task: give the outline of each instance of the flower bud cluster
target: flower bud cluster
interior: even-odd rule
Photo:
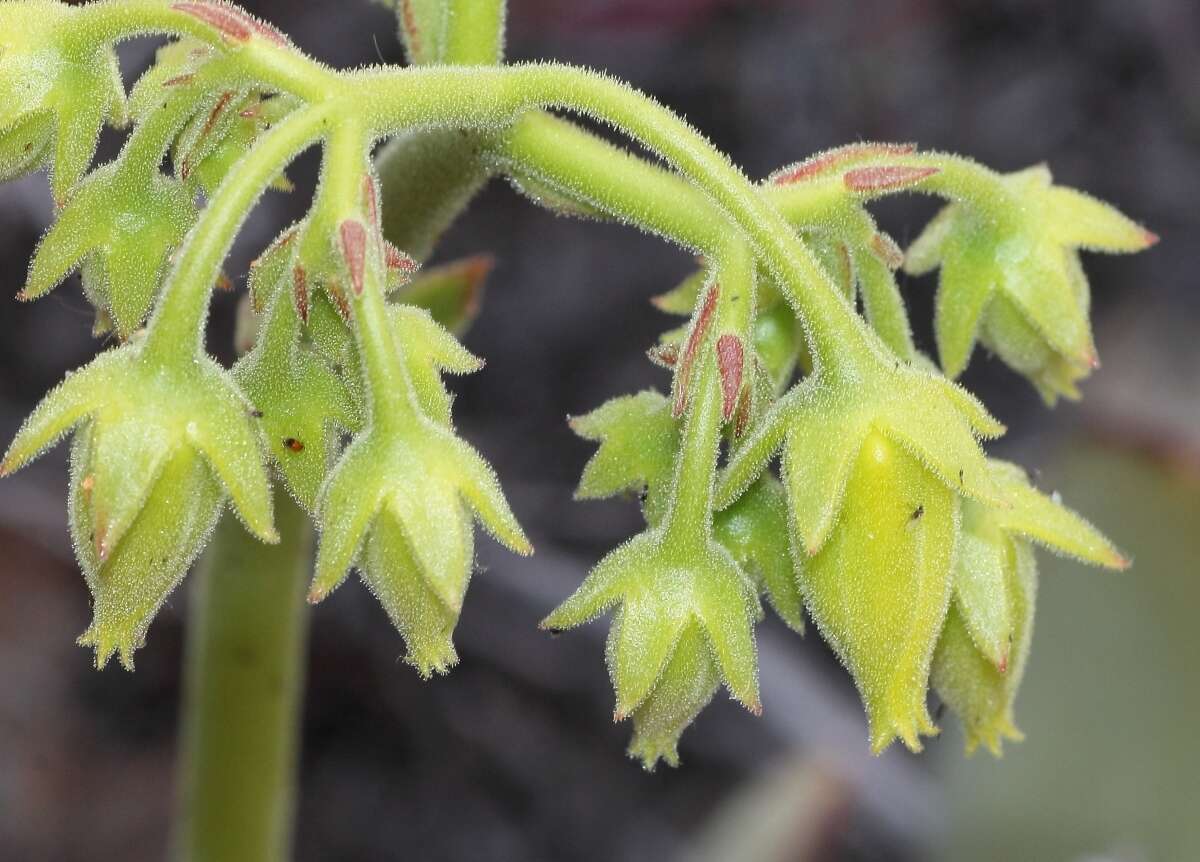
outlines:
[[[711,459],[727,453],[706,513],[708,545],[667,542],[662,525],[685,492],[679,472],[690,456],[679,400],[695,376],[697,335],[710,315],[715,286],[708,266],[653,301],[663,312],[691,314],[690,324],[666,332],[648,356],[674,373],[674,399],[652,392],[618,398],[571,422],[573,430],[600,446],[585,468],[576,497],[590,499],[631,491],[639,493],[648,531],[604,559],[575,594],[542,624],[553,629],[575,626],[615,607],[607,654],[620,717],[633,716],[635,737],[629,751],[651,768],[658,759],[676,763],[678,738],[723,681],[737,697],[736,671],[720,662],[721,624],[712,622],[711,601],[726,601],[725,621],[754,625],[744,598],[720,597],[713,583],[734,583],[737,571],[789,626],[802,634],[806,612],[851,673],[865,704],[872,750],[879,752],[896,739],[919,751],[922,736],[938,733],[926,703],[930,687],[963,721],[969,751],[981,744],[998,755],[1002,738],[1018,739],[1012,705],[1028,656],[1036,588],[1033,542],[1097,565],[1121,569],[1128,563],[1094,528],[1052,499],[1033,490],[1019,469],[987,458],[979,443],[1005,430],[975,399],[914,350],[893,273],[903,263],[913,272],[943,262],[940,307],[962,310],[967,281],[991,292],[977,307],[985,321],[969,323],[1011,365],[1017,330],[1004,309],[1027,284],[1052,293],[1055,283],[1069,288],[1058,323],[1048,317],[1038,325],[1061,340],[1054,356],[1079,358],[1092,347],[1086,331],[1086,290],[1074,249],[1136,250],[1149,242],[1145,231],[1089,197],[1051,186],[1044,170],[1005,179],[1022,217],[990,227],[972,219],[966,198],[950,205],[906,255],[877,227],[862,203],[881,194],[934,184],[940,169],[910,164],[911,145],[859,145],[825,153],[773,175],[764,186],[814,250],[821,267],[850,304],[861,295],[865,318],[891,351],[867,350],[815,369],[801,324],[768,273],[759,273],[741,388],[719,420],[725,442],[712,441]],[[961,347],[947,371],[957,375],[975,338],[941,313],[938,331],[943,363]],[[720,582],[708,566],[725,556],[735,565]],[[1024,366],[1047,395],[1066,391]],[[699,408],[685,403],[686,423],[700,422]],[[1063,260],[1057,282],[1047,276],[1050,260]],[[965,271],[958,256],[970,254],[976,269]],[[780,455],[780,480],[766,465]],[[1013,256],[1023,242],[1031,251]]]
[[[963,720],[969,750],[1020,738],[1012,705],[1029,656],[1036,592],[1035,543],[1109,569],[1128,563],[1090,524],[1031,486],[1021,469],[987,457],[981,443],[1005,430],[956,379],[979,342],[1032,381],[1047,401],[1078,396],[1077,382],[1098,364],[1079,250],[1137,252],[1158,238],[1103,203],[1053,183],[1045,167],[1002,176],[967,161],[898,144],[855,144],[785,167],[756,186],[722,185],[729,210],[701,220],[662,199],[644,227],[706,249],[701,270],[654,301],[661,310],[689,317],[648,351],[673,376],[670,390],[617,397],[570,424],[599,447],[582,472],[578,499],[638,494],[646,529],[607,555],[542,627],[564,630],[612,611],[607,651],[617,720],[632,719],[631,754],[648,766],[677,762],[680,735],[722,686],[752,713],[761,711],[755,628],[766,604],[797,634],[808,616],[847,668],[862,697],[873,751],[897,739],[914,751],[937,729],[926,703],[929,687]],[[0,180],[48,166],[59,216],[34,253],[23,298],[44,296],[77,269],[97,314],[97,334],[113,330],[121,343],[62,381],[24,423],[0,465],[5,476],[71,433],[71,535],[94,602],[93,622],[81,637],[102,667],[114,654],[128,667],[157,610],[188,570],[227,504],[258,539],[274,542],[271,480],[277,476],[321,531],[310,600],[318,603],[356,569],[405,639],[408,662],[426,677],[458,662],[452,637],[473,571],[476,521],[515,553],[532,552],[489,465],[457,432],[445,374],[470,374],[483,366],[456,338],[475,318],[490,260],[479,257],[427,269],[384,237],[381,197],[370,153],[381,130],[337,101],[385,76],[340,77],[300,56],[278,32],[229,3],[195,0],[141,9],[188,22],[126,97],[107,30],[81,25],[120,6],[0,1]],[[280,234],[252,265],[240,323],[241,359],[227,372],[202,350],[206,309],[240,221],[266,187],[287,190],[286,164],[316,142],[325,148],[320,187],[306,217]],[[477,127],[452,147],[428,132],[414,106],[407,140],[387,150],[388,172],[410,192],[461,152],[463,169],[428,185],[429,224],[394,218],[395,239],[423,260],[437,235],[487,178],[515,160],[487,156],[499,139]],[[609,147],[558,147],[556,172],[604,174],[603,182],[565,183],[518,163],[508,179],[559,212],[597,217],[644,210],[682,182]],[[422,85],[455,86],[445,2],[406,2],[400,31]],[[905,253],[877,225],[866,204],[901,190],[939,194],[951,201]],[[895,271],[941,271],[934,320],[941,369],[916,351]],[[134,126],[117,159],[88,173],[103,124]],[[621,195],[622,169],[653,189],[642,195]],[[716,218],[737,214],[744,232],[710,230]],[[631,98],[621,111],[657,110]]]

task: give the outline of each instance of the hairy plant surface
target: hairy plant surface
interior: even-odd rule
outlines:
[[[846,666],[862,695],[874,752],[898,739],[914,752],[937,729],[925,703],[930,685],[963,722],[969,751],[1020,738],[1012,705],[1030,653],[1037,580],[1034,544],[1108,569],[1129,561],[1082,518],[1034,488],[1020,467],[988,457],[982,444],[1005,430],[956,380],[980,344],[1036,387],[1046,402],[1079,397],[1079,383],[1098,366],[1080,251],[1136,252],[1156,243],[1156,235],[1083,192],[1056,185],[1045,165],[1003,175],[967,159],[906,144],[862,142],[820,153],[753,182],[680,117],[617,80],[556,63],[504,65],[502,0],[407,0],[396,10],[410,65],[335,71],[308,58],[275,28],[220,0],[103,0],[74,7],[54,0],[0,1],[0,179],[47,168],[58,216],[35,251],[21,300],[46,295],[77,269],[96,314],[96,332],[117,342],[55,388],[22,426],[0,466],[8,475],[71,433],[70,527],[95,613],[80,642],[130,668],[156,612],[202,550],[227,505],[258,540],[275,542],[272,484],[287,489],[320,531],[309,601],[320,602],[355,569],[404,637],[408,661],[425,677],[458,662],[452,636],[473,571],[475,522],[517,554],[533,552],[488,463],[457,431],[444,375],[478,372],[484,364],[456,339],[477,316],[487,257],[422,268],[437,240],[490,177],[504,177],[535,203],[568,216],[625,221],[697,254],[697,272],[652,301],[683,320],[647,352],[670,376],[663,390],[618,396],[570,424],[599,448],[586,467],[576,497],[638,496],[646,528],[600,560],[585,582],[541,623],[555,632],[613,613],[606,656],[616,696],[615,719],[633,719],[633,757],[676,764],[678,737],[721,687],[755,714],[763,708],[754,638],[764,603],[800,634],[807,614]],[[257,257],[243,301],[238,362],[226,370],[203,351],[208,304],[236,234],[267,189],[291,194],[286,167],[310,147],[322,149],[321,177],[309,211]],[[935,195],[946,204],[906,251],[877,227],[868,205],[899,193]],[[940,273],[934,320],[938,361],[917,352],[895,272]],[[127,94],[116,68],[114,43],[151,32],[171,37]],[[642,159],[571,122],[571,113],[605,123],[659,158]],[[104,124],[131,129],[114,162],[90,166]]]

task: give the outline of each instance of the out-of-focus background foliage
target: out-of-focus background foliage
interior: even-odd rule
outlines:
[[[1017,716],[1029,739],[996,763],[984,754],[965,760],[953,720],[920,758],[895,750],[871,759],[852,684],[814,633],[802,641],[771,620],[760,629],[764,717],[756,720],[720,695],[682,740],[683,768],[646,774],[623,754],[629,728],[611,724],[611,696],[602,659],[603,624],[551,641],[534,626],[606,550],[638,527],[632,505],[568,502],[588,449],[562,422],[614,395],[667,381],[642,355],[666,320],[645,303],[689,269],[687,256],[624,228],[570,222],[536,210],[497,182],[447,240],[441,258],[487,249],[498,260],[481,319],[466,341],[489,365],[459,387],[459,426],[494,462],[540,554],[519,561],[486,544],[457,635],[463,662],[449,677],[423,684],[400,660],[403,645],[370,595],[351,582],[313,613],[297,854],[301,860],[1048,860],[1146,862],[1200,859],[1200,626],[1200,258],[1200,6],[1191,0],[792,2],[708,0],[510,0],[510,58],[555,58],[600,67],[633,82],[682,112],[755,177],[824,147],[861,139],[905,140],[966,153],[1006,171],[1047,160],[1060,181],[1110,200],[1163,235],[1160,247],[1134,258],[1089,258],[1102,369],[1085,387],[1085,401],[1044,411],[1030,386],[981,354],[965,378],[1012,430],[993,450],[1028,466],[1134,555],[1133,570],[1114,576],[1045,557],[1033,657]],[[73,640],[88,619],[87,594],[72,559],[65,524],[65,455],[62,451],[0,485],[0,859],[161,859],[170,804],[185,588],[154,623],[134,675],[114,666],[99,674]],[[43,392],[97,349],[77,280],[33,306],[12,302],[51,206],[43,177],[0,188],[0,435],[7,439]],[[342,66],[401,58],[388,10],[365,2],[248,2],[316,56]],[[228,267],[240,278],[248,262],[306,201],[305,192],[267,198]],[[880,206],[881,220],[903,244],[935,209],[933,203],[908,199]],[[932,283],[902,284],[927,350]],[[212,348],[228,358],[234,298],[217,302]],[[122,50],[128,76],[147,65],[155,43],[144,40]],[[292,173],[301,191],[311,187],[317,162],[310,154]]]

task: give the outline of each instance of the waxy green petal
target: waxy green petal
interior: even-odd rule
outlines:
[[[712,649],[699,625],[693,622],[686,626],[676,642],[670,661],[662,671],[653,692],[632,712],[634,731],[628,751],[631,756],[641,760],[646,770],[652,770],[660,758],[670,766],[677,766],[679,762],[677,747],[680,736],[712,698],[719,687],[721,678],[712,653]]]
[[[951,567],[959,523],[955,495],[901,448],[873,433],[861,448],[848,483],[844,508],[826,544],[800,570],[801,585],[809,610],[820,631],[851,671],[868,712],[872,750],[879,752],[898,736],[911,750],[920,750],[919,736],[936,732],[924,703],[932,653],[944,621],[952,584]]]

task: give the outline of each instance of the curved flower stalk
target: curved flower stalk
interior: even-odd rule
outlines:
[[[743,366],[734,364],[728,318],[736,318],[733,288],[741,274],[735,268],[716,271],[721,275],[700,294],[675,367],[675,399],[650,391],[615,399],[570,423],[577,434],[601,444],[585,468],[576,498],[600,498],[631,490],[641,494],[648,529],[603,558],[576,593],[544,620],[541,627],[555,630],[578,626],[616,607],[606,652],[617,700],[615,719],[633,718],[634,733],[629,752],[651,770],[659,759],[675,766],[679,737],[722,684],[753,713],[760,711],[753,627],[761,615],[757,596],[762,593],[791,627],[803,630],[800,600],[787,543],[785,504],[779,483],[764,475],[731,508],[713,517],[712,492],[721,429],[735,427],[738,386],[729,383]],[[686,386],[682,428],[676,407]]]

